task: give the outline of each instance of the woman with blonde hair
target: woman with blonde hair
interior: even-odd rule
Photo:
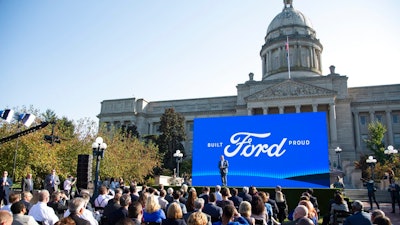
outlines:
[[[173,202],[168,206],[167,213],[167,218],[162,221],[162,225],[186,225],[186,223],[184,219],[183,220],[183,215],[182,210],[179,204],[175,202]]]
[[[252,216],[251,218],[251,204],[247,201],[242,201],[239,206],[239,209],[238,209],[241,216],[245,219],[246,219],[249,224],[250,225],[255,225],[255,220]]]
[[[280,191],[276,191],[275,194],[275,198],[276,204],[278,208],[277,218],[280,223],[284,223],[283,222],[288,216],[288,207],[284,194]]]
[[[145,206],[143,213],[143,219],[145,223],[150,223],[152,222],[159,223],[163,222],[161,221],[166,218],[164,211],[162,210],[157,198],[152,194],[147,197],[147,198]]]
[[[192,213],[189,217],[187,223],[187,225],[207,225],[208,222],[206,214],[199,211]]]

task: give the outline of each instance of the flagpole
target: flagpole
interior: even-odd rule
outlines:
[[[290,53],[289,49],[290,51],[289,44],[289,40],[287,35],[287,40],[285,45],[287,53],[287,57],[288,69],[288,75],[289,79],[291,79],[291,75],[290,72],[291,74],[290,67]]]

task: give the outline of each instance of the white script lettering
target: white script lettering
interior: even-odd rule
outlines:
[[[287,149],[282,149],[283,146],[288,138],[283,138],[279,144],[272,144],[270,145],[266,144],[262,144],[252,145],[252,138],[265,138],[269,137],[272,133],[267,133],[261,134],[245,132],[239,132],[232,135],[230,139],[231,144],[238,146],[232,151],[230,151],[231,145],[227,145],[224,150],[224,154],[228,157],[232,157],[238,154],[241,149],[240,155],[245,157],[249,157],[253,155],[257,157],[262,153],[266,153],[270,157],[279,157],[285,153]]]

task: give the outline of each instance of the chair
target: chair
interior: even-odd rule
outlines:
[[[353,214],[347,211],[341,210],[334,210],[333,219],[333,224],[331,225],[342,225],[347,217]]]

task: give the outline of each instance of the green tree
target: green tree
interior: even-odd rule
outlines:
[[[122,177],[126,180],[135,178],[137,181],[142,182],[148,176],[153,174],[153,168],[161,166],[161,158],[158,153],[158,149],[153,142],[146,143],[133,136],[129,135],[127,136],[125,132],[121,129],[117,130],[114,129],[109,132],[100,132],[99,135],[103,137],[104,141],[108,146],[106,150],[104,158],[101,162],[100,167],[100,177]]]
[[[182,143],[186,138],[185,130],[184,126],[185,120],[183,116],[179,113],[175,112],[174,108],[167,108],[163,114],[160,119],[160,126],[159,130],[161,134],[158,139],[158,145],[160,153],[163,157],[164,168],[172,170],[174,169],[176,164],[173,155],[178,148],[185,156],[185,152]]]
[[[373,152],[377,160],[380,162],[386,161],[386,158],[384,152],[385,148],[384,141],[383,143],[384,136],[387,130],[385,126],[381,123],[378,121],[374,121],[368,124],[368,132],[369,138],[366,140],[367,148]]]

